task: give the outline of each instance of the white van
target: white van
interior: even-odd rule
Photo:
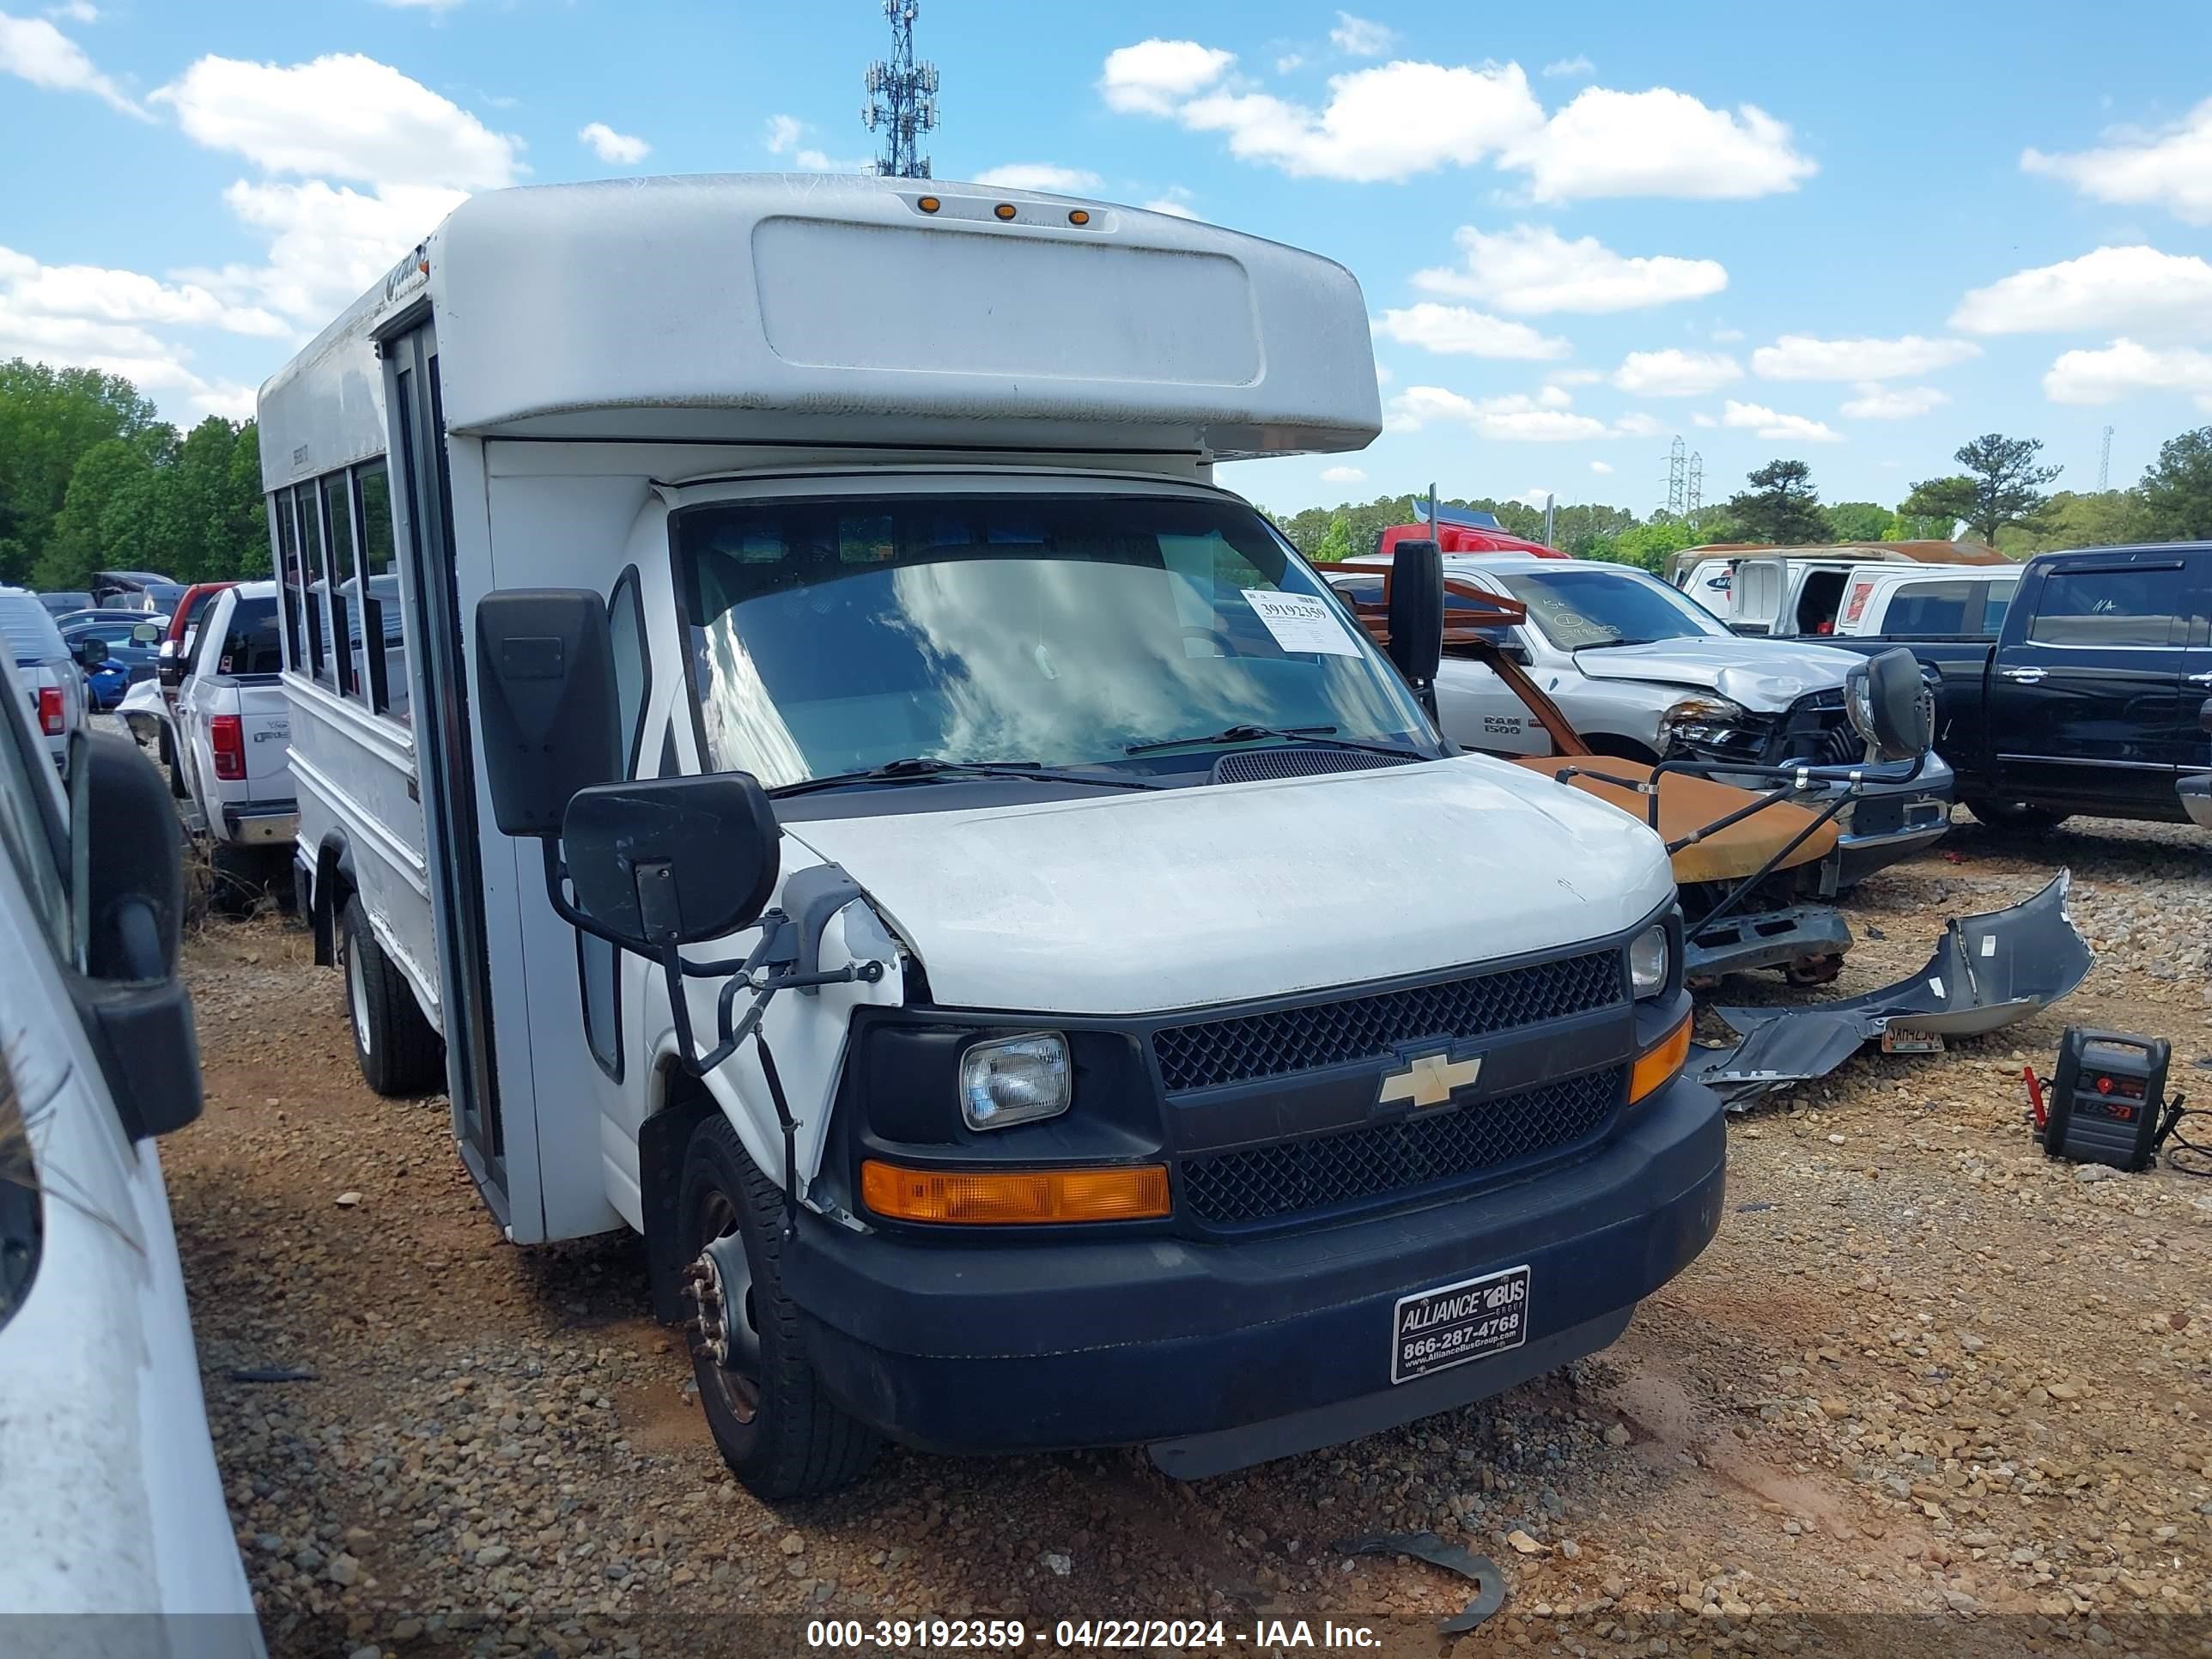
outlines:
[[[1878,565],[1856,570],[1850,574],[1832,631],[1841,636],[1899,639],[1996,638],[2021,576],[2020,566]]]
[[[1262,514],[1210,482],[1219,459],[1358,449],[1381,425],[1364,302],[1352,276],[1326,259],[1182,219],[1066,198],[927,180],[744,176],[512,190],[477,196],[262,390],[258,431],[286,605],[301,887],[323,960],[343,957],[360,1058],[376,1087],[447,1087],[463,1161],[514,1242],[639,1229],[659,1314],[688,1322],[707,1420],[732,1469],[763,1495],[814,1492],[859,1474],[883,1435],[927,1448],[1007,1450],[1138,1443],[1186,1476],[1339,1441],[1474,1400],[1607,1344],[1719,1225],[1725,1139],[1717,1101],[1680,1075],[1689,1035],[1674,884],[1660,841],[1619,811],[1500,761],[1453,754],[1400,675]]]

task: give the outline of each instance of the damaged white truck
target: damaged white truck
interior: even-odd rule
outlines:
[[[463,1160],[516,1243],[639,1229],[659,1313],[689,1323],[706,1418],[732,1468],[763,1495],[816,1492],[859,1474],[883,1436],[927,1448],[1011,1450],[1138,1443],[1184,1476],[1337,1442],[1474,1400],[1607,1344],[1719,1225],[1725,1139],[1716,1097],[1681,1077],[1689,1034],[1674,882],[1659,839],[1617,809],[1442,739],[1419,699],[1419,629],[1393,666],[1263,516],[1210,481],[1221,459],[1358,449],[1380,427],[1364,299],[1341,267],[1273,243],[1106,204],[904,179],[732,178],[503,191],[476,197],[263,389],[259,433],[285,609],[302,894],[324,959],[343,955],[362,1060],[380,1087],[447,1087]],[[366,615],[390,572],[404,627]],[[1441,579],[1405,586],[1441,629]],[[382,655],[328,648],[382,631]]]

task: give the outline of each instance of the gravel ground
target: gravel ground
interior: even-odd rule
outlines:
[[[1389,1652],[1454,1651],[1434,1631],[1473,1587],[1406,1557],[1346,1558],[1329,1544],[1353,1534],[1432,1530],[1504,1564],[1509,1602],[1457,1652],[2212,1653],[2211,1185],[2165,1171],[2098,1179],[2042,1158],[2022,1125],[2021,1065],[2049,1068],[2063,1024],[2103,1024],[2171,1037],[2178,1086],[2212,1094],[2212,848],[2190,830],[2080,821],[2047,837],[2002,841],[1965,822],[1940,849],[1869,882],[1850,908],[1860,943],[1834,991],[1850,995],[1917,967],[1946,916],[2013,902],[2070,864],[2076,917],[2100,954],[2094,977],[2058,1012],[1936,1057],[1863,1057],[1734,1122],[1729,1212],[1717,1242],[1603,1355],[1483,1405],[1344,1448],[1188,1486],[1166,1481],[1134,1452],[954,1462],[893,1451],[855,1492],[771,1510],[726,1477],[698,1415],[682,1347],[648,1317],[641,1251],[627,1238],[522,1250],[503,1244],[452,1152],[445,1101],[380,1102],[358,1082],[336,979],[277,919],[202,927],[189,950],[210,1091],[205,1120],[164,1146],[217,1449],[271,1650],[279,1655],[723,1653],[800,1650],[805,1617],[1219,1617],[1231,1639],[1267,1620],[1376,1619]],[[313,1380],[250,1384],[234,1370],[297,1367]]]

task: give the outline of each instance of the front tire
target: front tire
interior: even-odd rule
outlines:
[[[419,1009],[409,982],[377,942],[358,896],[349,896],[341,918],[341,967],[357,1062],[364,1080],[374,1093],[387,1097],[416,1097],[434,1091],[445,1083],[442,1042]]]
[[[267,860],[259,848],[245,848],[227,841],[211,838],[209,842],[210,878],[210,906],[216,914],[232,919],[240,919],[252,915],[266,889]]]
[[[1964,805],[1977,821],[1993,830],[2017,833],[2036,833],[2056,829],[2072,815],[2020,802],[2009,802],[1983,799],[1967,799]]]
[[[831,1400],[807,1360],[799,1333],[798,1310],[781,1289],[784,1197],[759,1171],[719,1110],[698,1125],[686,1152],[678,1204],[682,1237],[696,1255],[686,1273],[686,1290],[696,1315],[691,1328],[695,1376],[713,1439],[732,1473],[758,1498],[771,1501],[815,1496],[864,1475],[880,1448],[880,1438]]]

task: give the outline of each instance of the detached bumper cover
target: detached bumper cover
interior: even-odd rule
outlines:
[[[1693,923],[1686,926],[1685,973],[1698,977],[1789,964],[1806,957],[1844,954],[1854,941],[1842,913],[1827,906],[1802,905],[1774,911],[1725,915],[1707,928]]]
[[[1854,999],[1806,1007],[1728,1007],[1715,1011],[1744,1038],[1731,1048],[1693,1051],[1686,1073],[1715,1091],[1735,1110],[1768,1092],[1825,1075],[1894,1024],[1910,1031],[1950,1036],[1981,1035],[2025,1019],[2076,989],[2095,961],[2067,910],[2071,872],[2063,870],[2034,896],[2004,910],[1952,919],[1931,959],[1916,975]]]
[[[1702,1086],[1680,1079],[1630,1110],[1615,1138],[1583,1162],[1515,1186],[1368,1219],[1224,1243],[1149,1235],[1030,1244],[1009,1236],[924,1242],[852,1232],[804,1213],[783,1268],[810,1358],[830,1393],[858,1416],[905,1443],[934,1449],[1010,1451],[1148,1443],[1163,1468],[1193,1477],[1335,1443],[1474,1401],[1604,1346],[1625,1329],[1635,1304],[1682,1270],[1718,1230],[1724,1180],[1725,1136],[1719,1102]],[[1407,1295],[1525,1265],[1530,1273],[1525,1346],[1392,1385],[1395,1304]]]

